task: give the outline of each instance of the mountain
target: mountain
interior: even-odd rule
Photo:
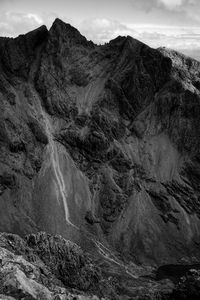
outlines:
[[[142,278],[163,265],[181,265],[192,266],[200,264],[200,185],[199,181],[200,173],[200,62],[166,48],[153,49],[131,37],[118,37],[104,45],[97,45],[89,41],[70,25],[56,19],[49,31],[43,26],[33,31],[15,38],[0,38],[0,231],[20,235],[22,240],[28,235],[44,231],[53,236],[58,235],[79,245],[103,271],[103,278],[114,278],[120,282],[114,292],[122,299],[132,299],[140,285],[145,288],[149,285],[154,287],[155,282]]]

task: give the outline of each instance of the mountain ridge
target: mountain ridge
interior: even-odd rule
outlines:
[[[198,264],[199,260],[200,230],[200,208],[199,204],[200,188],[198,180],[200,172],[199,145],[200,79],[200,63],[174,51],[166,49],[155,50],[130,37],[118,37],[104,45],[96,45],[82,36],[78,30],[60,20],[56,19],[49,31],[43,26],[27,34],[14,39],[0,39],[0,150],[0,230],[23,236],[43,231],[53,235],[60,235],[79,245],[108,269],[118,266],[127,274],[137,275],[139,266],[146,268],[158,267],[167,264]]]

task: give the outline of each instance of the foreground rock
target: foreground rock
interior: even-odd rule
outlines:
[[[15,235],[9,234],[0,234],[0,293],[6,295],[3,299],[7,296],[17,299],[70,299],[95,299],[100,299],[96,296],[84,296],[84,289],[88,294],[92,294],[92,288],[97,295],[99,290],[98,285],[100,280],[100,276],[96,268],[89,259],[78,246],[70,242],[66,241],[59,236],[53,237],[44,233],[38,233],[40,234],[28,236],[26,241]],[[82,290],[82,295],[78,292],[70,290],[72,286],[76,289]]]
[[[88,254],[84,253],[77,245],[69,241],[64,240],[61,236],[52,236],[43,232],[36,234],[32,234],[23,239],[16,235],[4,233],[0,234],[0,299],[25,299],[76,300],[132,300],[130,299],[144,300],[149,299],[154,300],[199,299],[200,294],[199,275],[199,270],[191,270],[181,277],[181,272],[177,278],[175,283],[166,278],[156,282],[152,271],[145,276],[144,270],[143,275],[133,278],[132,274],[123,272],[122,268],[116,268],[116,265],[111,263],[109,267],[101,263],[95,263]]]

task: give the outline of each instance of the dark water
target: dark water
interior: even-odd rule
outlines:
[[[200,268],[200,264],[183,265],[179,265],[172,264],[168,265],[164,265],[158,268],[156,272],[156,280],[169,279],[170,279],[175,282],[179,280],[178,279],[186,274],[190,269],[194,269],[199,270]]]

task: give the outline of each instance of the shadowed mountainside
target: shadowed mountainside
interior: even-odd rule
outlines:
[[[200,125],[199,121],[200,105],[200,63],[175,51],[164,48],[154,49],[130,37],[119,37],[104,45],[98,46],[84,37],[74,28],[57,18],[49,31],[43,26],[27,34],[14,39],[0,37],[0,231],[16,233],[22,236],[42,230],[54,235],[59,234],[81,246],[92,255],[121,266],[131,265],[135,267],[125,270],[133,275],[137,264],[156,266],[167,264],[197,264],[200,258],[200,187],[199,183],[200,169]]]

